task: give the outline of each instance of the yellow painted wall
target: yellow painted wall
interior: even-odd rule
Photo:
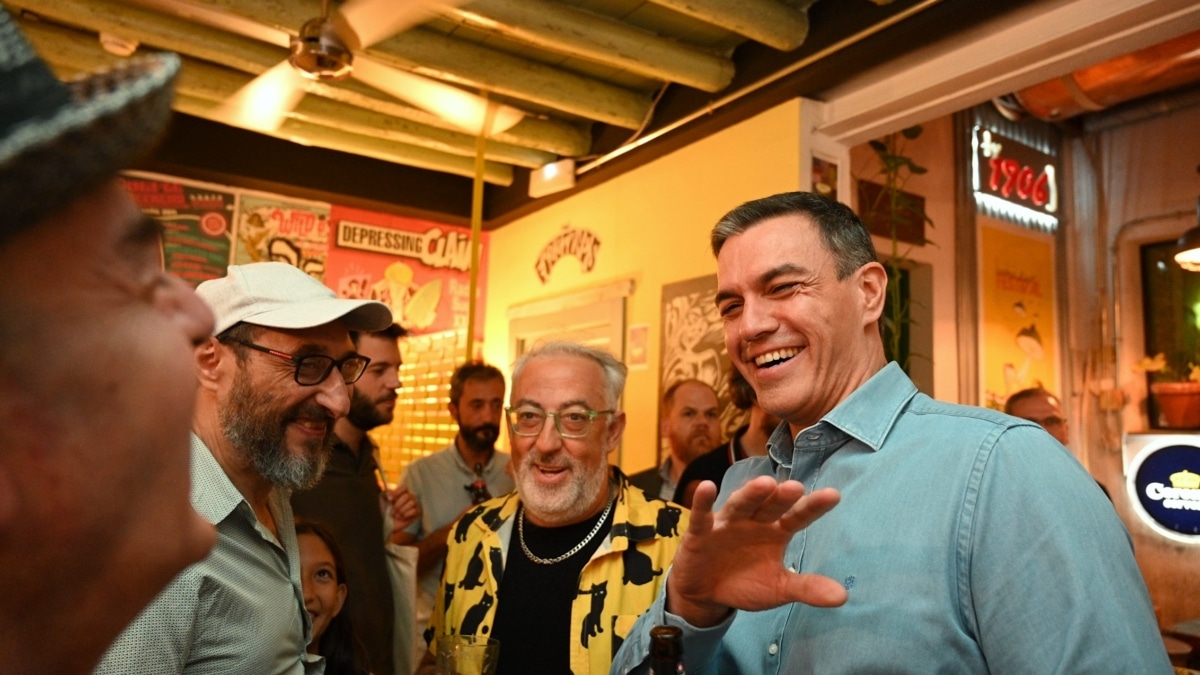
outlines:
[[[747,200],[799,188],[800,100],[793,100],[492,232],[490,241],[489,278],[483,357],[508,371],[510,360],[507,310],[514,305],[566,294],[625,279],[634,279],[635,290],[627,302],[626,325],[650,325],[648,368],[630,371],[624,401],[628,419],[620,464],[629,474],[656,465],[661,286],[665,284],[716,273],[716,266],[707,242],[711,226],[728,210]],[[546,284],[540,282],[533,266],[540,251],[565,225],[592,231],[601,242],[594,269],[584,273],[576,258],[564,257],[554,267]]]

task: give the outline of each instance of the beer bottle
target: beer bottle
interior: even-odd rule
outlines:
[[[474,467],[474,481],[464,486],[471,496],[472,505],[477,505],[492,498],[483,475],[483,467],[482,463],[476,463]]]
[[[685,672],[682,657],[682,631],[677,626],[654,626],[650,631],[651,642],[650,649],[650,674],[655,675],[681,675]]]

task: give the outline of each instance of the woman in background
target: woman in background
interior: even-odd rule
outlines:
[[[320,523],[297,519],[295,524],[301,564],[301,577],[306,611],[310,613],[312,624],[312,638],[307,652],[323,656],[326,661],[325,675],[367,675],[365,649],[356,635],[349,612],[342,612],[347,596],[347,587],[342,556],[332,533]]]

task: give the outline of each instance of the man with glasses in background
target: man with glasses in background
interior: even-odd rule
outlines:
[[[1058,398],[1049,391],[1039,386],[1021,390],[1010,395],[1006,401],[1004,409],[1005,413],[1039,425],[1064,446],[1069,445],[1069,424]],[[1102,483],[1097,480],[1097,484],[1111,502],[1111,496]]]
[[[356,352],[349,331],[377,331],[393,323],[390,310],[380,302],[339,299],[331,290],[295,267],[275,262],[230,266],[227,277],[202,283],[196,291],[216,315],[215,335],[195,350],[195,368],[200,388],[192,426],[191,499],[194,509],[217,527],[218,543],[207,558],[183,571],[143,612],[110,649],[97,673],[320,673],[323,659],[306,653],[312,621],[304,608],[298,553],[289,493],[316,484],[326,467],[334,440],[334,422],[350,410],[350,386],[362,375],[370,360]]]
[[[607,673],[616,647],[637,618],[652,603],[687,525],[687,510],[647,496],[607,461],[620,442],[627,418],[618,408],[627,368],[608,353],[575,343],[553,342],[536,347],[516,362],[507,417],[517,492],[488,501],[467,512],[454,526],[430,631],[431,650],[436,650],[436,637],[455,634],[488,636],[500,641],[498,673],[572,673],[579,675]]]

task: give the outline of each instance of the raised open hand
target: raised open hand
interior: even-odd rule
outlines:
[[[847,600],[847,594],[840,582],[825,576],[790,572],[783,564],[784,553],[792,536],[831,510],[840,500],[839,492],[829,487],[806,495],[804,486],[796,481],[778,482],[771,476],[760,476],[750,481],[733,493],[720,512],[712,512],[717,490],[712,482],[705,480],[695,492],[690,523],[674,561],[668,585],[667,609],[697,627],[716,625],[733,609],[764,610],[795,601],[823,607],[839,606]]]

